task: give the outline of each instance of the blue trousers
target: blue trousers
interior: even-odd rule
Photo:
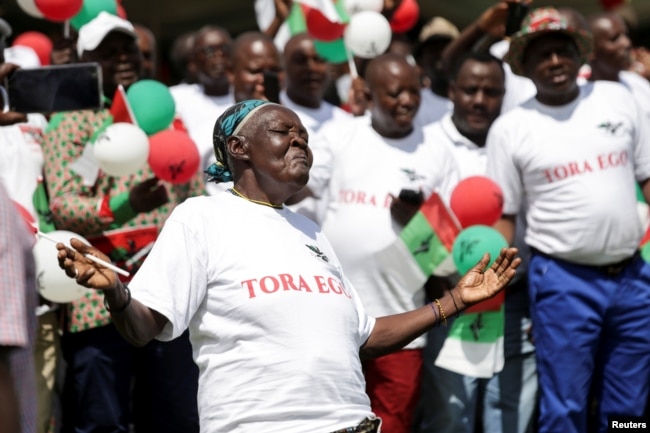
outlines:
[[[533,332],[537,354],[537,365],[540,384],[540,404],[539,433],[583,433],[587,431],[590,406],[594,401],[598,404],[597,431],[603,433],[607,431],[607,419],[609,415],[630,416],[641,416],[645,408],[650,377],[650,266],[638,257],[618,275],[609,276],[597,268],[576,265],[534,252],[529,269],[529,278]]]
[[[170,342],[153,341],[141,348],[130,346],[120,335],[113,324],[77,333],[67,333],[62,338],[62,353],[67,366],[62,398],[62,433],[106,433],[129,432],[131,423],[137,433],[199,433],[199,426],[197,406],[198,368],[193,360],[189,336],[187,331],[180,337]]]

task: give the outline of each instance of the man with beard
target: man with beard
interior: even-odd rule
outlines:
[[[643,415],[650,377],[650,295],[650,265],[645,263],[637,250],[644,231],[637,214],[636,183],[640,185],[646,200],[650,199],[650,145],[646,121],[624,86],[601,79],[579,86],[577,80],[579,69],[591,56],[592,39],[589,33],[571,26],[555,8],[534,9],[524,20],[521,30],[513,35],[506,58],[514,73],[531,78],[536,88],[536,97],[498,117],[490,130],[487,142],[488,159],[487,172],[502,187],[504,198],[503,216],[497,225],[508,240],[512,241],[517,224],[515,218],[524,203],[528,206],[525,242],[532,249],[528,272],[532,322],[540,390],[539,432],[575,433],[588,431],[588,419],[594,419],[598,425],[593,431],[608,432],[608,417]]]
[[[419,203],[410,204],[398,198],[401,189],[412,189],[426,199],[436,189],[444,199],[448,199],[458,179],[457,165],[451,152],[445,147],[431,141],[414,119],[420,106],[420,78],[417,70],[401,55],[390,53],[374,58],[368,65],[366,73],[367,92],[370,96],[370,115],[327,123],[311,141],[314,154],[314,163],[307,188],[301,192],[302,196],[310,194],[325,201],[319,221],[338,254],[367,311],[374,315],[401,313],[424,304],[424,289],[395,287],[390,273],[401,271],[382,268],[375,255],[393,243],[403,227],[419,208]],[[392,354],[364,362],[363,366],[372,408],[383,421],[383,430],[394,433],[409,432],[417,399],[425,338],[420,336],[404,348]]]
[[[228,31],[221,27],[215,26],[207,26],[202,28],[196,33],[190,61],[196,66],[196,83],[182,83],[171,87],[170,91],[175,101],[177,116],[180,120],[197,146],[201,157],[199,172],[203,171],[215,161],[212,152],[212,125],[214,120],[227,108],[234,103],[228,75],[231,67],[232,39]],[[208,193],[215,193],[214,189],[209,189]]]
[[[62,351],[67,367],[62,399],[62,432],[128,431],[132,423],[137,431],[176,432],[198,432],[198,418],[196,401],[198,370],[192,359],[191,348],[187,332],[169,343],[155,342],[141,348],[133,348],[120,337],[100,296],[93,291],[65,306],[65,320],[62,339]],[[108,109],[90,110],[53,114],[43,145],[45,178],[50,196],[50,207],[56,228],[77,233],[86,238],[132,275],[136,272],[156,239],[164,222],[175,206],[189,197],[203,193],[203,179],[198,175],[187,184],[171,184],[157,179],[146,163],[134,175],[115,177],[101,171],[89,154],[94,139],[112,120]],[[100,63],[103,77],[103,93],[106,98],[112,97],[119,84],[127,88],[140,78],[141,57],[132,23],[102,11],[96,18],[80,28],[77,46],[80,61]]]

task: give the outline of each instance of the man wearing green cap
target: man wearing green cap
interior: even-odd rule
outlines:
[[[638,248],[643,232],[636,210],[635,183],[640,183],[647,201],[650,197],[650,143],[646,124],[626,89],[616,83],[598,81],[579,86],[577,82],[579,68],[590,57],[592,41],[588,33],[570,26],[556,9],[541,8],[533,11],[525,18],[520,31],[514,35],[505,58],[514,73],[530,78],[536,86],[536,96],[497,119],[488,136],[488,173],[501,185],[504,195],[504,215],[497,225],[509,240],[513,239],[516,215],[524,199],[528,207],[526,241],[532,251],[529,272],[531,310],[540,384],[539,432],[575,433],[587,431],[592,401],[598,403],[597,428],[593,431],[606,432],[610,421],[622,416],[642,416],[650,378],[650,280],[650,268],[639,255]]]

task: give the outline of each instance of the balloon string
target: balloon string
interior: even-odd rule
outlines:
[[[63,31],[65,40],[70,38],[70,20],[65,20],[64,23],[64,28]]]
[[[347,46],[345,46],[345,50],[349,69],[351,78],[354,79],[358,77],[359,76],[356,64],[350,50]]]
[[[90,254],[86,253],[84,257],[113,271],[117,273],[126,277],[130,277],[130,273],[116,266],[101,259]],[[50,241],[56,244],[60,243],[60,241],[44,233],[39,230],[35,233],[40,237]]]

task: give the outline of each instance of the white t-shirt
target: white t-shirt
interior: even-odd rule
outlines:
[[[452,120],[452,114],[450,111],[439,121],[429,125],[425,129],[432,139],[438,145],[445,146],[452,152],[458,164],[459,172],[461,179],[472,176],[481,176],[485,175],[487,160],[487,153],[485,147],[480,147],[459,132]]]
[[[20,204],[36,218],[36,214],[33,204],[33,195],[42,176],[43,161],[42,142],[42,134],[47,125],[45,117],[40,114],[28,114],[28,122],[0,127],[0,178],[12,199]]]
[[[580,86],[580,96],[570,103],[557,107],[544,105],[533,99],[499,117],[493,125],[488,136],[488,174],[500,184],[504,193],[504,214],[514,214],[518,212],[525,191],[528,205],[526,241],[528,245],[553,256],[580,264],[597,265],[617,262],[633,254],[641,240],[642,230],[636,210],[635,181],[650,179],[650,145],[646,122],[635,104],[631,103],[628,91],[618,83],[599,81]]]
[[[375,320],[366,314],[353,287],[342,273],[340,264],[331,246],[316,224],[286,208],[277,210],[223,192],[219,195],[190,198],[176,208],[168,219],[149,256],[130,284],[133,297],[166,317],[170,321],[158,339],[167,340],[178,337],[188,326],[195,360],[200,370],[198,398],[201,432],[326,432],[357,424],[371,414],[359,357],[359,349],[372,332]]]
[[[312,143],[314,162],[310,175],[309,187],[319,198],[325,190],[327,203],[322,220],[323,229],[335,249],[348,276],[361,296],[364,306],[370,315],[376,317],[408,311],[424,305],[424,290],[419,290],[415,293],[402,287],[395,287],[383,276],[384,270],[374,255],[396,241],[402,228],[393,221],[390,212],[390,195],[397,196],[402,188],[422,190],[426,198],[436,189],[447,202],[452,189],[458,181],[458,172],[453,155],[444,147],[428,139],[421,128],[417,128],[407,137],[400,139],[387,139],[376,133],[369,123],[369,117],[352,118],[347,122],[336,122],[324,125]],[[408,348],[423,347],[425,339],[421,337],[410,344]]]
[[[205,94],[202,86],[198,84],[188,84],[184,83],[170,87],[170,92],[175,101],[176,109],[176,115],[180,118],[187,129],[190,136],[197,146],[201,159],[200,170],[202,171],[215,162],[213,146],[213,131],[216,120],[225,110],[235,103],[234,97],[231,93],[224,96],[209,96]],[[225,186],[213,183],[208,183],[205,188],[209,194],[214,194],[223,190]]]
[[[448,98],[444,98],[434,93],[428,88],[421,89],[421,103],[415,118],[415,123],[421,126],[424,126],[438,121],[453,109],[453,105]]]

